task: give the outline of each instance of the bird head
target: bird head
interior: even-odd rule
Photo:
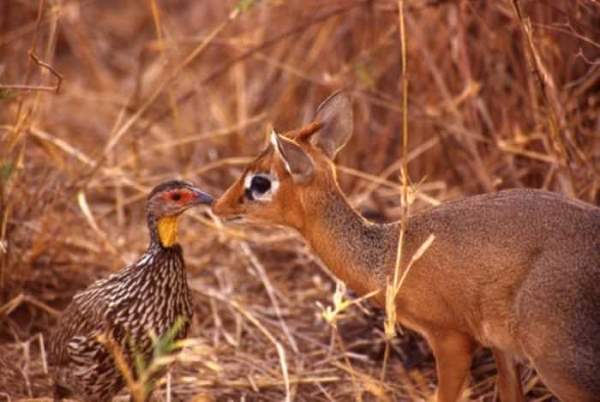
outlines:
[[[162,183],[155,187],[148,196],[147,209],[148,216],[153,218],[157,226],[159,238],[163,246],[169,247],[176,242],[177,232],[177,219],[183,212],[192,207],[199,205],[211,205],[213,201],[213,197],[197,188],[191,182],[180,180],[171,180]]]

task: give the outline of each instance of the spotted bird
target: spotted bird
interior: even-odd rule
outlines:
[[[86,289],[76,294],[71,303],[63,313],[56,328],[50,337],[49,360],[54,387],[54,402],[70,396],[91,402],[108,402],[125,386],[122,368],[116,363],[115,356],[122,356],[127,370],[135,378],[139,377],[139,367],[148,367],[152,360],[153,352],[152,334],[160,337],[174,331],[173,339],[181,339],[186,336],[192,314],[190,291],[186,281],[182,248],[177,242],[177,222],[180,215],[189,208],[200,204],[211,205],[213,198],[186,181],[172,180],[156,186],[149,195],[147,201],[147,223],[150,234],[150,241],[147,250],[136,262],[109,276],[94,283]],[[164,368],[154,379],[164,373]],[[147,400],[152,390],[146,393]]]

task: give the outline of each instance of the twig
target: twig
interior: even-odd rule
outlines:
[[[559,131],[557,113],[549,99],[546,88],[547,84],[547,78],[548,73],[546,71],[542,72],[541,60],[533,42],[531,21],[523,16],[521,9],[519,0],[513,0],[512,3],[516,14],[520,23],[520,27],[526,40],[529,58],[528,59],[531,68],[534,74],[542,96],[550,112],[549,125],[551,141],[553,145],[556,155],[559,159],[560,165],[565,165],[568,159],[566,148]]]
[[[402,82],[402,109],[403,113],[402,132],[402,156],[403,165],[401,171],[402,188],[401,197],[402,212],[396,253],[396,257],[393,278],[391,283],[389,281],[386,285],[385,305],[386,317],[384,324],[386,343],[386,350],[384,354],[384,360],[381,371],[380,380],[384,382],[387,365],[387,358],[389,355],[389,341],[396,336],[396,325],[397,321],[396,304],[396,299],[400,285],[400,275],[404,237],[407,223],[409,206],[408,199],[408,152],[407,148],[408,144],[408,89],[406,47],[406,38],[404,16],[404,0],[398,0],[398,19],[400,36],[401,50]],[[408,268],[405,268],[404,274],[408,273]]]
[[[240,244],[241,249],[257,272],[267,292],[269,298],[273,306],[279,322],[282,329],[288,339],[290,346],[297,355],[299,351],[297,344],[288,327],[285,321],[282,317],[280,306],[274,293],[273,287],[263,266],[245,241],[241,241]]]
[[[0,317],[9,315],[18,307],[25,302],[30,304],[44,311],[50,315],[54,317],[58,317],[61,313],[59,311],[32,297],[26,294],[20,293],[12,299],[0,307]]]
[[[279,356],[286,394],[285,402],[291,402],[290,385],[289,376],[286,357],[285,351],[281,345],[273,335],[251,314],[244,308],[239,304],[233,300],[229,303],[237,310],[262,332],[276,348],[277,352]]]
[[[9,90],[37,91],[43,91],[59,93],[60,88],[63,80],[63,76],[53,67],[49,64],[42,61],[37,57],[33,49],[28,52],[30,57],[38,66],[39,66],[48,70],[51,74],[55,76],[57,80],[56,84],[53,86],[39,86],[24,84],[7,84],[9,85],[0,84],[0,89]]]
[[[136,122],[140,119],[163,92],[166,89],[177,79],[182,71],[204,51],[212,40],[221,32],[237,17],[238,13],[232,13],[226,20],[222,22],[210,32],[211,33],[191,51],[184,60],[180,62],[160,84],[155,89],[152,93],[130,118],[125,121],[114,133],[104,147],[93,168],[84,175],[87,182],[103,164],[110,151],[120,142],[123,137]]]
[[[351,10],[355,7],[362,5],[364,2],[357,2],[349,7],[345,6],[330,11],[307,22],[303,22],[280,34],[264,42],[259,45],[248,50],[237,57],[223,64],[210,74],[200,81],[199,85],[204,86],[223,74],[238,63],[252,57],[256,52],[260,52],[281,42],[282,40],[304,32],[309,28],[330,18]],[[149,120],[147,126],[141,131],[146,131],[149,127],[169,115],[171,109],[165,109]],[[191,89],[179,97],[175,102],[179,105],[189,100],[197,94],[197,89]]]

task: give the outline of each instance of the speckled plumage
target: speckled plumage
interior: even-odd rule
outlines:
[[[162,336],[180,320],[184,321],[174,338],[181,339],[186,336],[192,315],[191,295],[186,280],[182,249],[178,244],[168,247],[162,246],[157,229],[157,217],[149,206],[148,213],[148,222],[151,240],[146,252],[134,263],[107,278],[99,280],[75,295],[72,302],[64,312],[56,329],[50,337],[49,357],[55,388],[55,401],[72,394],[85,401],[98,402],[110,401],[125,385],[124,380],[110,353],[97,337],[103,336],[118,344],[132,372],[136,374],[133,363],[135,355],[143,356],[146,365],[150,362],[153,352],[152,334]],[[156,194],[156,189],[151,193],[150,198]],[[183,182],[187,187],[190,183]]]

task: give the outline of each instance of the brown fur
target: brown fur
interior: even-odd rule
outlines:
[[[538,371],[545,384],[563,401],[596,401],[600,394],[600,279],[600,209],[558,194],[536,190],[519,189],[477,196],[455,201],[409,217],[403,251],[403,267],[430,234],[436,235],[433,244],[411,269],[396,301],[400,323],[421,333],[429,342],[436,358],[439,386],[437,398],[439,402],[456,401],[467,378],[473,351],[478,344],[491,348],[498,366],[498,384],[501,401],[508,402],[524,400],[515,359],[528,359]],[[338,125],[325,121],[322,129],[311,134],[315,124],[290,135],[314,163],[312,179],[298,184],[286,169],[285,163],[293,166],[295,160],[286,160],[271,147],[250,164],[243,175],[213,206],[215,214],[226,217],[242,215],[248,218],[289,226],[298,230],[329,269],[361,295],[385,287],[387,279],[393,275],[399,228],[398,223],[380,225],[368,222],[350,207],[337,185],[334,165],[329,157],[332,149],[338,150],[348,139],[349,133],[335,132],[335,149],[328,142],[326,152],[319,147],[335,129],[352,126],[347,124]],[[280,186],[270,202],[252,202],[244,198],[244,177],[254,172],[272,172],[280,179]],[[347,101],[336,96],[320,107],[324,116],[342,121],[349,118]],[[376,302],[383,306],[385,292],[379,292]]]

